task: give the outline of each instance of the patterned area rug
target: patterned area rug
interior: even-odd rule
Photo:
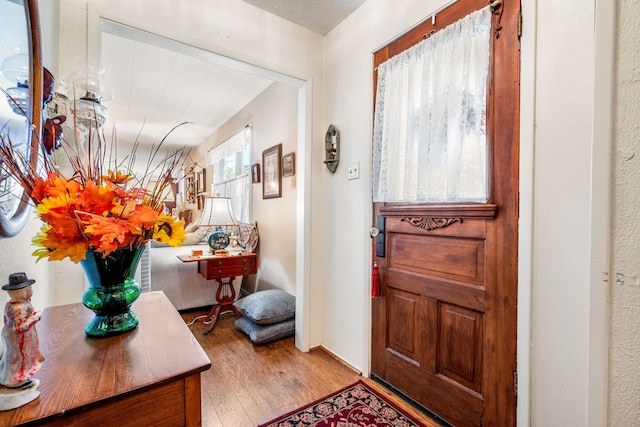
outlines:
[[[301,427],[305,426],[322,427],[423,427],[424,425],[396,406],[391,402],[366,385],[362,380],[335,393],[257,427]]]

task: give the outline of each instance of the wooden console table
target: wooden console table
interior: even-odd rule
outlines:
[[[37,326],[41,350],[45,356],[42,367],[33,377],[40,379],[40,396],[30,403],[13,410],[0,412],[0,426],[40,425],[57,426],[201,426],[201,384],[200,373],[210,368],[211,362],[177,311],[162,292],[143,293],[131,308],[141,320],[138,328],[123,334],[107,338],[90,338],[85,335],[84,327],[95,314],[80,304],[75,304],[46,308]]]
[[[233,284],[234,277],[245,276],[257,273],[257,257],[256,253],[242,252],[238,255],[220,256],[216,256],[212,255],[195,257],[188,255],[178,255],[179,259],[184,262],[198,262],[198,272],[208,280],[215,279],[218,284],[215,296],[217,304],[213,305],[207,317],[211,322],[209,327],[204,333],[206,336],[214,328],[221,313],[229,310],[234,312],[237,316],[241,317],[242,315],[234,305],[236,294]]]

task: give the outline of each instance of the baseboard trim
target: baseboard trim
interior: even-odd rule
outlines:
[[[356,373],[361,376],[362,376],[362,372],[358,369],[352,365],[347,362],[343,359],[323,346],[322,345],[318,345],[311,348],[310,347],[310,351],[322,351],[326,353],[331,357],[340,363]]]
[[[177,310],[181,314],[187,314],[191,312],[204,311],[209,311],[212,307],[212,305],[207,305],[209,306],[194,307]]]

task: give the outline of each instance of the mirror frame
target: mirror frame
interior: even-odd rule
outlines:
[[[27,133],[27,143],[31,146],[29,162],[32,171],[37,169],[41,133],[43,100],[43,70],[41,36],[37,0],[24,0],[25,15],[27,20],[27,31],[30,37],[29,42],[30,62],[29,98],[30,100],[27,115],[28,122],[31,126]],[[0,238],[12,237],[18,234],[25,226],[31,211],[31,203],[28,196],[22,188],[19,207],[11,218],[0,212]]]

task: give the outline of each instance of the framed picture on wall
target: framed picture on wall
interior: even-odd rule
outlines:
[[[252,183],[259,183],[261,182],[260,171],[260,163],[256,163],[251,165],[251,177]]]
[[[262,155],[263,175],[263,199],[274,198],[281,197],[281,193],[282,171],[281,166],[282,144],[279,144],[263,151]]]
[[[196,173],[196,178],[197,184],[196,182],[197,188],[197,194],[205,193],[206,189],[206,173],[205,169],[202,170]]]
[[[283,177],[289,177],[294,175],[295,173],[295,153],[292,152],[285,155],[282,160],[283,166]]]
[[[185,178],[185,186],[186,202],[189,203],[195,203],[196,194],[195,187],[195,180],[193,174],[188,174]]]

